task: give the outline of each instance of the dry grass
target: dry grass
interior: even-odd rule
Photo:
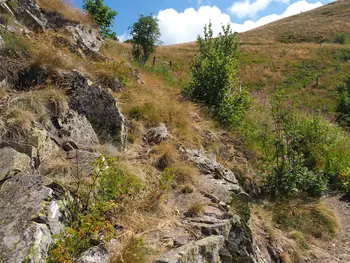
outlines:
[[[118,246],[115,246],[111,253],[111,258],[110,262],[113,263],[143,263],[150,262],[147,260],[148,256],[149,250],[145,247],[143,239],[134,235],[131,235],[131,236],[123,238]]]
[[[202,215],[204,212],[205,204],[198,202],[196,202],[192,204],[188,207],[186,214],[186,216],[191,217],[196,217]]]
[[[7,111],[1,124],[0,127],[1,130],[0,135],[6,138],[12,138],[10,139],[20,140],[26,137],[27,135],[31,130],[33,126],[33,124],[36,119],[35,115],[31,112],[18,108],[14,107]]]
[[[72,182],[73,176],[74,170],[73,172],[74,167],[73,163],[71,161],[64,159],[56,158],[58,159],[51,159],[44,163],[42,168],[43,170],[43,174],[49,177],[58,181],[64,185],[70,184]]]
[[[72,22],[84,24],[90,24],[91,20],[89,16],[78,8],[74,7],[72,3],[70,1],[62,0],[36,0],[37,4],[46,12],[51,13],[57,13],[61,15],[65,20]]]

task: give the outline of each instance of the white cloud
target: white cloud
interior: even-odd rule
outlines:
[[[157,17],[159,21],[160,30],[162,35],[162,41],[166,44],[174,44],[194,41],[198,35],[202,35],[204,25],[208,23],[211,19],[213,27],[214,35],[217,35],[221,30],[221,25],[231,24],[234,31],[243,32],[283,18],[313,9],[322,6],[321,2],[314,3],[309,3],[304,0],[302,0],[290,5],[285,12],[279,15],[273,14],[261,18],[256,21],[248,20],[241,24],[231,22],[231,17],[227,14],[223,13],[220,9],[215,6],[203,6],[196,10],[192,8],[187,9],[180,13],[173,9],[162,10],[158,13]]]
[[[252,0],[254,1],[246,0],[241,0],[243,1],[235,2],[229,9],[230,13],[231,13],[240,18],[247,17],[249,17],[254,18],[260,11],[264,10],[273,2],[287,3],[290,1],[288,0]]]
[[[125,32],[121,35],[119,35],[117,36],[120,42],[123,42],[131,38],[130,34],[127,32]]]

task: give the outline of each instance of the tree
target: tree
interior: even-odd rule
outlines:
[[[213,37],[212,23],[209,23],[209,26],[205,26],[204,31],[204,38],[199,36],[197,40],[200,52],[191,65],[191,80],[183,92],[193,100],[201,103],[214,109],[214,112],[221,122],[228,126],[236,126],[242,121],[245,112],[249,106],[249,99],[248,92],[241,87],[239,80],[239,44],[236,38],[237,34],[233,33],[229,25],[222,27],[223,31],[217,38]]]
[[[131,40],[132,46],[133,44],[132,52],[134,59],[138,61],[143,65],[146,63],[150,56],[156,49],[157,44],[161,43],[159,39],[161,35],[158,23],[158,19],[151,15],[147,16],[141,15],[140,16],[139,20],[133,24],[130,28],[132,38]]]
[[[115,17],[118,13],[106,5],[104,4],[104,0],[84,0],[84,4],[83,7],[92,17],[95,23],[100,26],[102,32],[104,37],[107,38],[107,37],[112,38],[116,38],[116,35],[110,28],[113,22]]]

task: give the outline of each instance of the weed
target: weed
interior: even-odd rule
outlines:
[[[293,231],[290,235],[292,239],[293,238],[296,241],[299,246],[304,249],[309,249],[309,245],[304,236],[303,233],[297,231]]]

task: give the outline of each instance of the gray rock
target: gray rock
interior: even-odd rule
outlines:
[[[85,116],[81,115],[74,111],[70,110],[63,120],[61,124],[61,128],[59,132],[61,136],[60,136],[63,140],[68,141],[73,141],[80,148],[91,147],[98,144],[99,142],[97,135],[94,130],[92,126]]]
[[[18,152],[11,148],[7,147],[0,149],[0,182],[4,180],[10,176],[12,172],[23,172],[27,171],[30,166],[30,160],[29,156],[26,155]]]
[[[59,187],[55,187],[51,180],[42,176],[38,173],[28,173],[24,174],[19,174],[5,181],[0,190],[0,220],[1,224],[0,231],[0,253],[2,262],[7,263],[17,263],[27,262],[44,263],[49,247],[53,241],[53,235],[58,234],[64,227],[64,216],[66,208],[66,202],[63,198],[64,194]],[[59,195],[63,199],[57,199]]]
[[[148,144],[152,145],[159,144],[163,141],[165,141],[169,139],[170,138],[170,134],[164,124],[159,124],[159,126],[155,127],[152,128],[148,130],[145,136],[145,138]]]
[[[97,246],[95,247],[93,247],[84,252],[81,256],[77,261],[77,263],[108,263],[109,261],[109,257],[108,252],[105,247]]]
[[[79,73],[75,72],[69,93],[70,95],[70,108],[82,115],[84,115],[91,124],[99,138],[103,142],[109,142],[121,148],[124,147],[126,140],[126,130],[124,117],[120,111],[116,102],[112,95],[100,87],[88,84],[88,79]]]
[[[91,57],[96,59],[100,59],[103,57],[99,50],[103,43],[104,42],[102,38],[99,30],[93,28],[78,24],[79,25],[72,25],[66,26],[66,29],[72,34],[75,46],[83,51],[84,54]]]
[[[17,14],[17,19],[23,24],[32,29],[36,31],[43,31],[45,28],[45,23],[33,14],[28,10],[25,10],[18,15]]]
[[[221,263],[219,252],[224,246],[224,241],[226,239],[222,236],[212,236],[205,238],[198,241],[192,242],[186,245],[173,250],[161,256],[155,263]]]

